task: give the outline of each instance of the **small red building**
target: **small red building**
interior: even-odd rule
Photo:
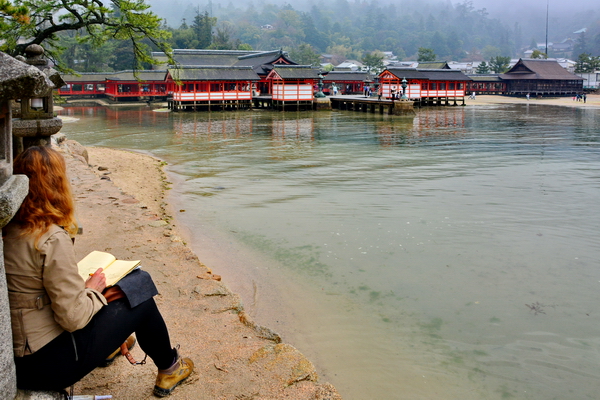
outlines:
[[[322,91],[327,94],[333,94],[331,90],[332,85],[334,84],[338,87],[340,94],[344,94],[348,95],[355,94],[362,94],[364,89],[364,84],[373,84],[373,77],[369,72],[363,71],[331,71],[326,74],[323,79],[324,86]],[[374,87],[372,92],[375,92]]]
[[[460,70],[444,69],[395,68],[390,67],[379,74],[379,81],[382,86],[383,94],[383,98],[399,98],[403,95],[402,81],[406,80],[406,87],[405,94],[407,98],[421,104],[449,104],[450,100],[455,102],[460,99],[464,102],[466,86],[471,80],[468,76],[464,75]]]
[[[475,93],[478,94],[503,94],[506,92],[507,86],[506,82],[501,79],[498,74],[479,74],[477,75],[470,75],[471,81],[467,83],[467,94]]]
[[[265,51],[223,50],[189,49],[173,49],[173,57],[177,62],[178,66],[191,66],[200,68],[205,66],[220,67],[251,67],[260,79],[255,85],[256,89],[255,95],[259,96],[264,95],[270,95],[271,84],[265,79],[275,65],[295,65],[297,64],[289,58],[288,53],[281,50]],[[166,62],[169,61],[163,52],[153,52],[152,56],[159,61]]]
[[[136,73],[133,71],[123,71],[110,74],[106,74],[106,88],[105,92],[106,96],[113,100],[132,99],[149,99],[166,98],[167,94],[167,87],[165,83],[165,78],[167,71],[151,70],[141,70]]]
[[[62,96],[95,97],[104,96],[106,87],[106,73],[82,73],[77,75],[73,74],[63,74],[61,75],[66,84],[58,89],[58,94]]]
[[[130,71],[95,73],[67,74],[63,75],[63,80],[68,83],[57,90],[60,96],[94,97],[108,97],[113,100],[133,99],[134,100],[147,99],[151,100],[163,98],[167,97],[167,88],[165,84],[166,71],[150,70],[140,70],[135,73]]]
[[[282,109],[287,105],[292,105],[298,108],[312,108],[314,96],[314,87],[319,78],[319,71],[310,66],[292,65],[274,65],[266,79],[270,82],[271,86],[272,100],[274,108]]]
[[[166,85],[173,90],[169,102],[169,108],[176,110],[188,108],[200,109],[231,108],[251,108],[253,91],[256,82],[261,80],[251,67],[205,66],[184,66],[175,68],[169,68],[166,79]]]

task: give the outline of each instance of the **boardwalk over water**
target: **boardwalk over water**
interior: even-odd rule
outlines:
[[[413,101],[407,100],[401,100],[379,99],[376,97],[367,97],[360,95],[340,95],[329,97],[332,109],[348,110],[352,111],[365,112],[394,115],[414,115]]]

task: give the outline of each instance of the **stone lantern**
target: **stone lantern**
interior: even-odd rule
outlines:
[[[27,47],[25,51],[27,58],[20,60],[40,70],[53,84],[45,92],[20,98],[20,106],[14,110],[13,129],[15,155],[22,152],[25,148],[36,145],[45,146],[50,144],[50,136],[60,131],[62,127],[62,120],[54,116],[53,103],[53,87],[62,87],[65,83],[60,76],[59,73],[48,65],[48,61],[44,56],[44,50],[40,45],[32,44]]]

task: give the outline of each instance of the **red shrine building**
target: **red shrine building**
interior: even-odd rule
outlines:
[[[379,84],[382,85],[382,98],[391,99],[396,99],[404,95],[410,100],[414,101],[420,105],[449,105],[451,101],[455,104],[460,100],[464,105],[464,99],[466,92],[466,85],[472,80],[459,70],[445,69],[395,68],[390,67],[379,74]],[[403,80],[406,86],[403,90]]]
[[[168,67],[166,71],[158,70],[124,71],[112,73],[88,73],[64,76],[66,85],[58,90],[61,96],[95,97],[107,97],[113,101],[142,100],[168,100],[170,108],[177,110],[190,109],[217,109],[246,108],[263,101],[276,101],[278,105],[292,104],[297,107],[308,106],[308,97],[313,98],[313,90],[318,80],[318,73],[310,66],[301,66],[291,60],[286,52],[280,50],[265,52],[258,51],[181,49],[173,51],[173,57],[177,64]],[[167,58],[163,52],[155,52],[151,55],[159,61],[166,62]],[[291,67],[272,74],[273,70],[280,67]],[[289,94],[295,91],[295,95]]]
[[[138,100],[143,99],[153,100],[154,99],[166,99],[167,95],[167,89],[165,78],[167,71],[149,70],[142,70],[138,71],[126,71],[102,73],[63,74],[62,77],[67,84],[57,90],[60,96],[96,97],[107,97],[114,101],[132,99]]]
[[[271,85],[272,100],[275,108],[282,109],[287,105],[294,105],[298,108],[312,106],[314,97],[314,87],[315,83],[319,78],[319,70],[297,65],[274,65],[266,79]]]

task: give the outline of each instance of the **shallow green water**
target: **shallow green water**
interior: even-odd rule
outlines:
[[[310,358],[347,399],[491,399],[502,398],[535,399],[596,398],[600,375],[598,294],[600,287],[600,136],[599,111],[538,106],[493,105],[420,110],[414,120],[350,112],[288,113],[257,112],[160,114],[147,109],[67,108],[61,113],[78,119],[64,124],[63,132],[83,144],[124,148],[149,152],[167,161],[174,186],[171,197],[181,223],[187,226],[195,252],[243,296],[246,307],[259,322],[274,328]]]

